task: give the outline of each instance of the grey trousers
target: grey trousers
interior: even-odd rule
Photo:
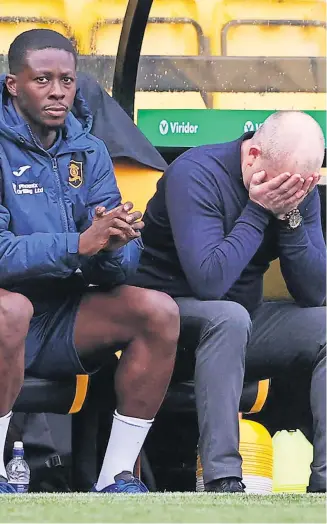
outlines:
[[[194,350],[196,358],[195,373],[195,390],[200,434],[199,449],[204,475],[204,482],[231,476],[242,477],[241,466],[241,458],[238,451],[239,443],[239,433],[238,412],[245,371],[245,380],[256,380],[266,378],[282,377],[286,380],[295,381],[301,398],[306,395],[312,413],[314,457],[311,467],[310,488],[317,490],[326,488],[326,307],[301,308],[292,302],[267,302],[262,304],[252,316],[239,304],[226,301],[200,301],[193,298],[175,298],[180,310],[181,320],[181,345]]]

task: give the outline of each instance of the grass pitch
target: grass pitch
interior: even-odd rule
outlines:
[[[264,496],[242,495],[225,495],[186,493],[163,493],[165,494],[127,495],[58,494],[34,495],[1,495],[0,512],[0,522],[71,523],[79,522],[146,523],[150,522],[157,523],[175,522],[204,523],[214,522],[221,523],[282,523],[317,523],[326,522],[326,498],[322,495],[280,495]]]

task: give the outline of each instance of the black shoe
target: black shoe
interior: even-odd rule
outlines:
[[[212,481],[205,485],[205,491],[209,492],[226,493],[245,493],[245,486],[238,477],[228,477],[227,478],[223,478]]]
[[[316,489],[310,486],[309,485],[306,489],[306,492],[309,493],[326,493],[326,488],[316,488]]]

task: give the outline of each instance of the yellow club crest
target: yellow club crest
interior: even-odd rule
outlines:
[[[83,166],[82,162],[78,162],[73,160],[71,160],[69,166],[69,184],[76,189],[80,187],[83,183]]]

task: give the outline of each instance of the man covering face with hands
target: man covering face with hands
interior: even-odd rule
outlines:
[[[326,250],[321,226],[320,201],[317,186],[324,155],[324,137],[319,125],[307,114],[294,111],[283,111],[272,114],[255,133],[247,133],[237,140],[227,143],[193,148],[174,160],[158,184],[157,191],[148,204],[144,219],[145,226],[142,236],[145,248],[133,283],[169,293],[179,306],[181,321],[181,345],[195,351],[195,388],[200,434],[199,446],[206,490],[221,492],[244,492],[238,438],[238,411],[244,376],[247,381],[269,378],[289,384],[294,398],[284,398],[285,403],[292,400],[310,418],[315,452],[308,491],[326,491],[326,397],[325,374],[326,328],[325,308],[326,280]],[[263,302],[263,277],[271,262],[278,257],[285,282],[293,300],[286,302]]]

